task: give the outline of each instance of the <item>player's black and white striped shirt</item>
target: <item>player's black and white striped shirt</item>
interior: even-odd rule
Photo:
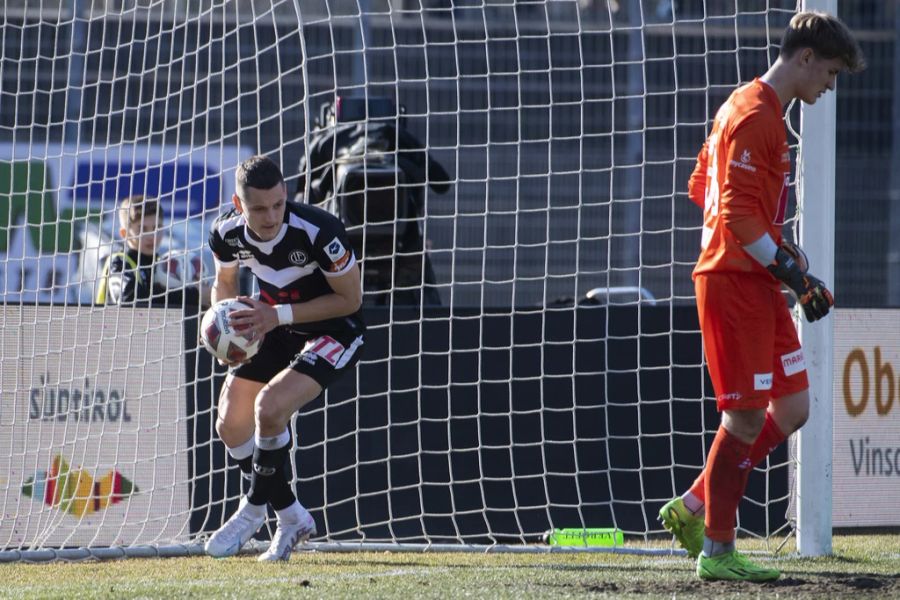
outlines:
[[[356,263],[356,258],[342,223],[333,215],[317,207],[287,201],[282,229],[273,240],[263,242],[255,240],[248,234],[244,217],[233,209],[217,218],[210,231],[209,245],[218,263],[227,266],[246,266],[256,275],[262,301],[272,304],[305,302],[333,292],[326,278],[346,274]],[[295,331],[313,333],[364,328],[360,312],[349,316],[291,326]]]

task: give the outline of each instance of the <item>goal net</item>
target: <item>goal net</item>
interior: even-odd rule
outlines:
[[[212,259],[205,242],[211,222],[231,204],[237,162],[257,152],[273,157],[283,169],[290,196],[325,207],[343,220],[363,265],[367,333],[363,361],[294,419],[293,477],[298,497],[316,518],[321,547],[356,547],[360,544],[533,547],[553,528],[617,527],[628,547],[665,546],[656,512],[698,475],[718,420],[704,368],[690,276],[700,240],[701,212],[686,198],[686,182],[717,106],[735,86],[766,70],[797,1],[556,0],[407,0],[181,1],[171,0],[12,0],[4,3],[0,63],[0,500],[0,558],[189,553],[235,509],[243,482],[214,431],[216,398],[225,374],[196,343],[200,307],[161,294],[138,308],[96,303],[107,257],[122,247],[115,206],[131,194],[158,199],[166,217],[159,258],[151,266],[153,281],[172,290],[212,281]],[[765,538],[790,530],[789,454],[782,448],[755,471],[740,513],[741,532]]]

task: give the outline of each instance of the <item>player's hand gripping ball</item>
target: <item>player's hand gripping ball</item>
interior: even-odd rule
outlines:
[[[230,312],[237,310],[252,308],[252,306],[234,298],[229,298],[218,302],[207,310],[201,322],[200,330],[202,343],[211,354],[224,363],[231,364],[240,363],[250,359],[258,352],[262,337],[251,343],[244,333],[235,329],[230,322]]]

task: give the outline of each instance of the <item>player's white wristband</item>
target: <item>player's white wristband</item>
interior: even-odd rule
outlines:
[[[774,241],[768,233],[764,233],[760,238],[750,244],[744,246],[745,251],[764,267],[775,263],[774,258],[778,248]]]
[[[291,304],[279,304],[274,306],[278,315],[279,325],[288,325],[293,323],[293,313]]]

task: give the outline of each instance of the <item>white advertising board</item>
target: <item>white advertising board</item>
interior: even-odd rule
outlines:
[[[182,314],[180,310],[70,307],[35,307],[1,306],[0,317],[0,549],[23,549],[146,544],[188,540],[189,492],[185,416]]]
[[[108,254],[110,242],[118,239],[115,208],[120,200],[130,195],[139,194],[158,199],[169,229],[162,248],[201,251],[210,225],[223,207],[229,207],[234,188],[234,173],[240,161],[253,154],[252,149],[235,146],[216,145],[194,148],[172,145],[144,145],[126,144],[104,147],[52,143],[40,144],[0,143],[0,227],[0,300],[7,302],[92,302],[98,262]]]
[[[900,505],[896,500],[900,495],[900,310],[843,309],[835,312],[834,337],[834,389],[833,522],[834,527],[891,526],[900,525]]]

